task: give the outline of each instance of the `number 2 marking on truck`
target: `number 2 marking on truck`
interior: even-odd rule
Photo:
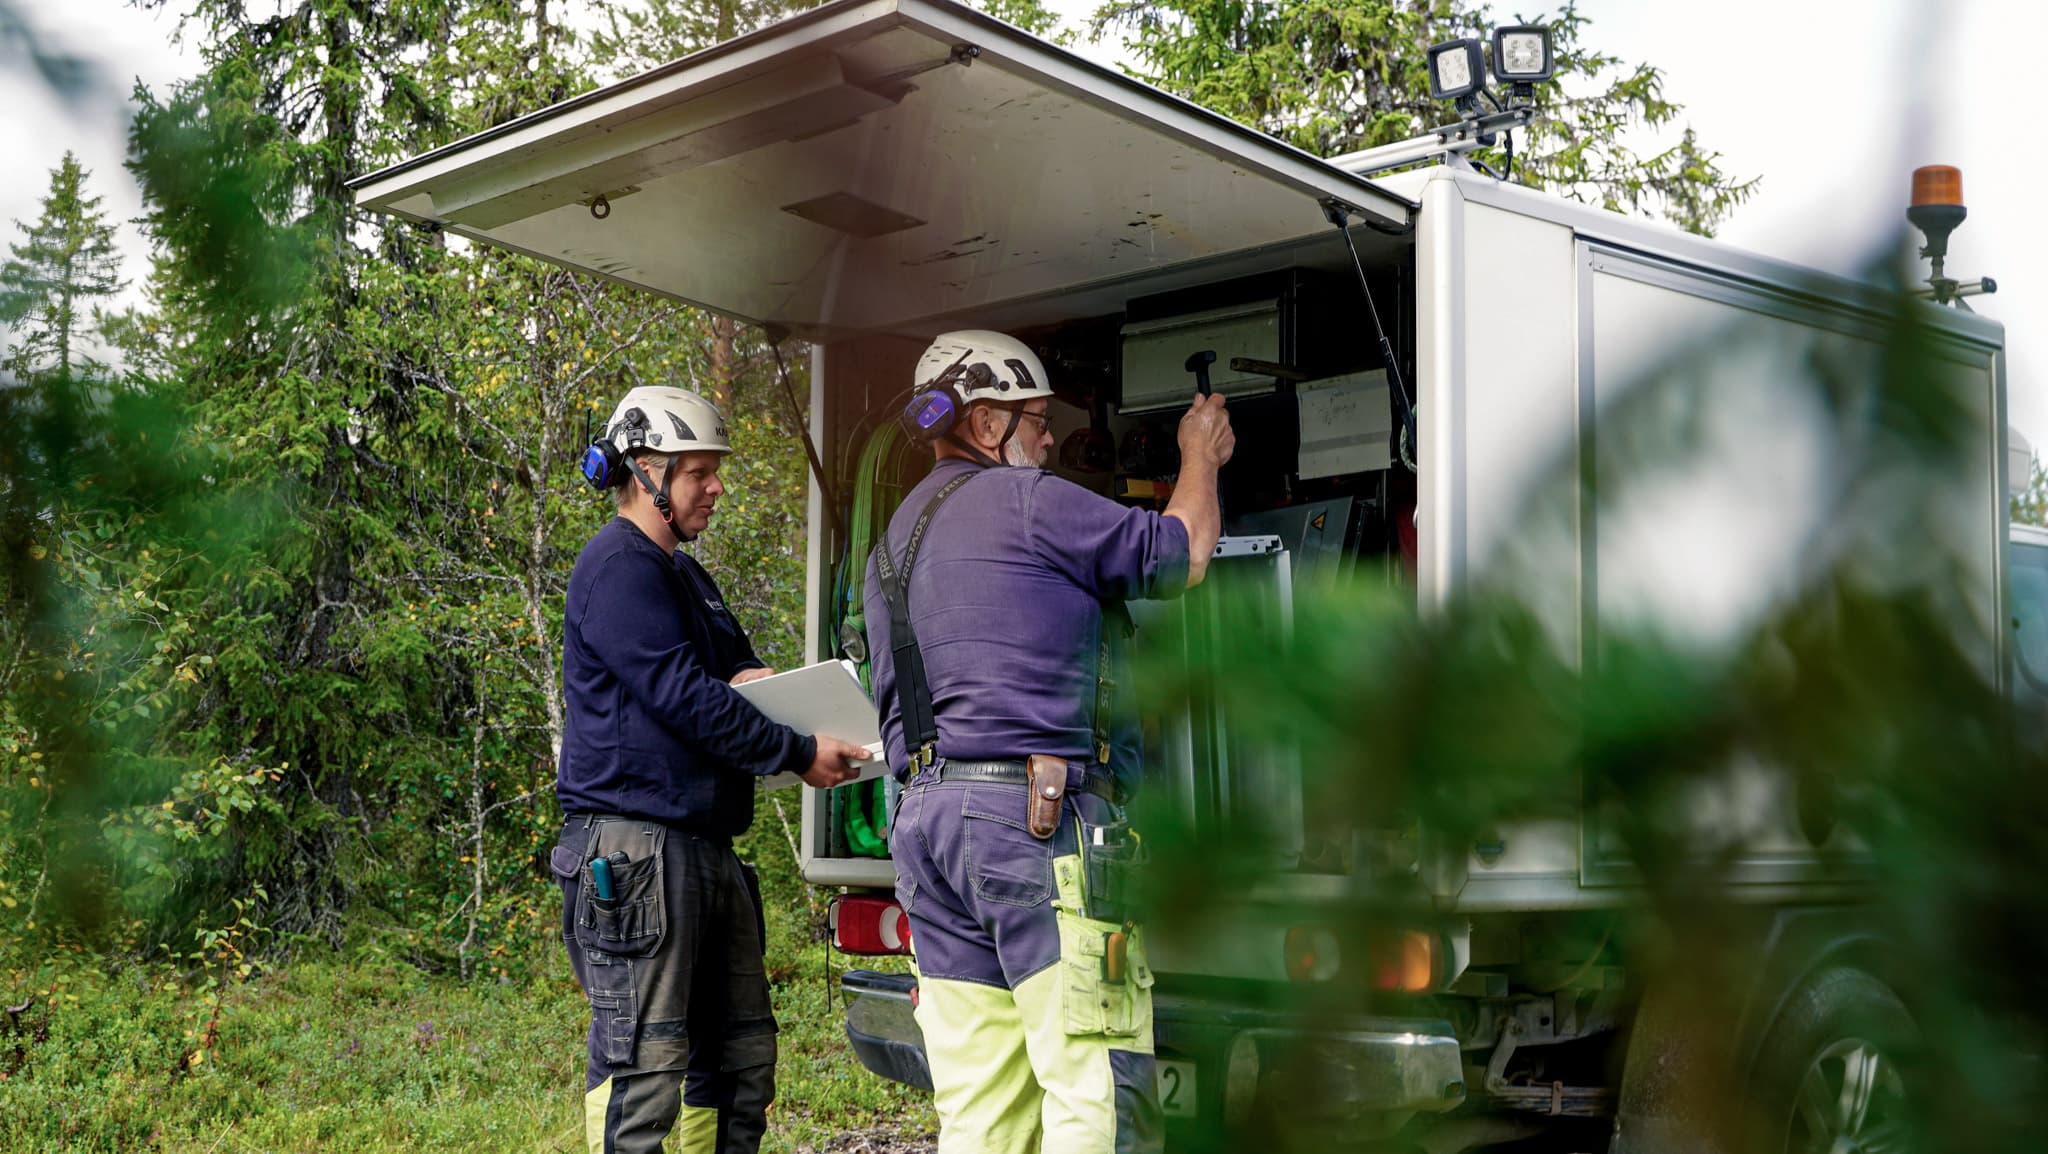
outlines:
[[[1177,1061],[1158,1061],[1157,1067],[1158,1094],[1163,1113],[1174,1117],[1194,1117],[1196,1113],[1196,1067],[1194,1063]]]

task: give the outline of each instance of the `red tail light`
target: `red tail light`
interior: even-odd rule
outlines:
[[[1375,989],[1411,994],[1429,993],[1435,989],[1441,972],[1440,944],[1436,935],[1422,930],[1376,934],[1371,944],[1372,962],[1372,983]]]
[[[907,916],[898,903],[889,898],[848,894],[834,899],[827,913],[833,947],[844,953],[856,955],[898,955],[910,953],[911,931]]]
[[[1341,965],[1340,945],[1336,937],[1327,927],[1303,926],[1288,929],[1284,939],[1284,963],[1289,979],[1298,982],[1315,982],[1326,981],[1335,976]]]

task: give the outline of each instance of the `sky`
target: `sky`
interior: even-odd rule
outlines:
[[[2048,4],[2029,0],[1727,0],[1689,4],[1665,0],[1579,0],[1590,44],[1629,61],[1650,61],[1665,71],[1665,92],[1731,175],[1762,177],[1760,191],[1721,229],[1721,238],[1753,251],[1851,273],[1877,245],[1900,243],[1911,169],[1932,162],[1961,167],[1970,217],[1950,242],[1949,272],[1960,277],[1995,276],[2001,291],[1970,303],[2008,328],[2008,391],[2011,422],[2037,447],[2048,447],[2048,326],[2022,323],[2048,316],[2048,226],[2028,202],[2048,172],[2022,111],[2033,102],[2022,48],[2048,31]],[[120,103],[137,80],[159,90],[196,68],[196,54],[175,42],[175,13],[140,11],[124,0],[10,0],[17,12],[49,42],[98,62],[106,98],[67,104],[51,94],[15,47],[0,48],[0,154],[12,159],[0,179],[0,230],[37,217],[50,173],[68,147],[79,155],[112,218],[126,222],[141,212],[138,194],[123,167],[126,126]],[[147,260],[139,232],[125,222],[119,235],[130,279],[138,282]],[[1051,6],[1076,23],[1093,7],[1093,0],[1051,0]],[[1114,64],[1121,53],[1111,44],[1080,47],[1082,54]]]

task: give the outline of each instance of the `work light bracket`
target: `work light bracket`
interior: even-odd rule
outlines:
[[[1409,140],[1331,157],[1327,162],[1344,170],[1363,176],[1436,158],[1456,155],[1492,144],[1500,133],[1528,127],[1536,116],[1533,106],[1512,106],[1501,111],[1475,115],[1456,122],[1439,126]]]

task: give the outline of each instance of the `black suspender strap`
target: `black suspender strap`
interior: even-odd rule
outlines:
[[[1112,692],[1115,683],[1111,676],[1111,628],[1117,628],[1127,640],[1135,634],[1136,627],[1125,602],[1119,600],[1102,602],[1098,642],[1098,659],[1093,727],[1093,741],[1097,762],[1106,768],[1110,765],[1111,743]]]
[[[935,763],[937,734],[932,695],[907,604],[907,580],[934,515],[947,498],[982,470],[976,469],[964,473],[943,485],[928,502],[911,529],[899,570],[891,559],[886,532],[874,550],[875,564],[889,610],[895,687],[911,773]]]

